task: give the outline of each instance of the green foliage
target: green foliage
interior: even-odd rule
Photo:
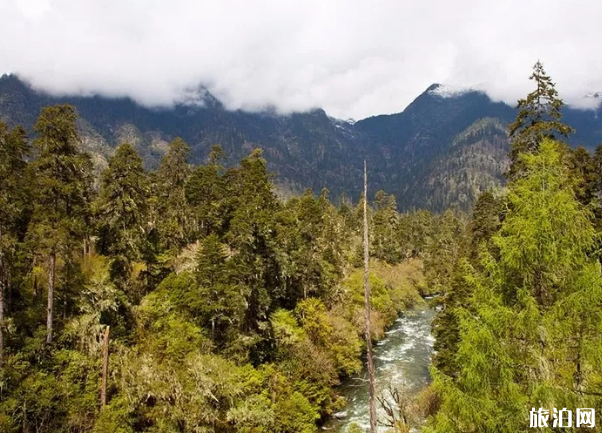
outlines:
[[[39,156],[33,163],[33,168],[36,174],[36,200],[34,214],[34,224],[30,232],[39,248],[62,253],[66,255],[70,246],[68,242],[82,236],[85,220],[89,205],[90,171],[90,163],[89,156],[81,151],[76,125],[77,116],[73,107],[66,105],[53,106],[43,109],[35,126],[35,131],[38,135],[34,142]]]
[[[398,220],[397,205],[394,196],[386,194],[383,190],[376,192],[373,205],[374,211],[372,218],[372,249],[374,257],[381,259],[390,263],[398,263],[401,259],[401,246],[397,238],[398,226]]]
[[[483,271],[468,266],[463,277],[469,293],[454,309],[459,331],[454,360],[456,367],[433,370],[435,388],[442,399],[442,406],[433,421],[432,430],[449,432],[496,431],[520,431],[526,429],[526,414],[531,407],[599,407],[599,377],[600,359],[596,354],[602,349],[601,328],[602,286],[598,264],[588,256],[594,241],[595,233],[590,221],[591,215],[575,198],[568,171],[562,160],[562,151],[557,143],[545,139],[536,153],[526,153],[521,156],[527,174],[510,184],[508,211],[499,231],[492,239],[500,254],[497,258],[484,251],[482,255]]]
[[[536,151],[544,138],[557,139],[565,138],[575,130],[562,123],[562,116],[561,111],[564,104],[560,98],[550,77],[545,73],[542,63],[538,61],[533,68],[533,74],[528,78],[536,83],[536,89],[527,95],[526,99],[519,99],[517,108],[519,112],[515,121],[509,126],[509,135],[511,139],[511,164],[509,172],[510,180],[523,175],[523,167],[520,156],[523,153],[530,153]]]
[[[38,157],[32,164],[35,175],[35,205],[28,235],[37,255],[48,259],[47,328],[47,343],[52,343],[55,319],[54,314],[55,286],[58,272],[67,277],[62,292],[73,291],[73,282],[78,271],[73,249],[80,245],[86,236],[90,213],[91,163],[89,155],[81,151],[76,125],[77,116],[74,107],[67,105],[59,105],[43,109],[33,129],[38,135],[35,141]],[[62,269],[57,267],[63,260]]]
[[[443,215],[435,217],[433,222],[434,226],[433,231],[433,235],[426,240],[425,251],[423,255],[426,278],[429,286],[435,293],[445,293],[450,286],[453,278],[454,271],[457,267],[458,261],[463,254],[465,240],[466,222],[463,215],[448,209]]]
[[[222,168],[223,150],[214,146],[207,166],[188,166],[189,147],[180,139],[173,140],[158,170],[147,173],[134,146],[120,144],[98,180],[99,191],[93,190],[89,155],[80,152],[75,110],[67,105],[44,109],[37,125],[35,158],[27,163],[29,149],[22,129],[0,126],[0,310],[2,353],[0,372],[0,430],[10,432],[101,432],[194,433],[205,432],[292,433],[317,431],[317,423],[341,409],[344,403],[334,390],[342,378],[361,371],[363,348],[363,274],[350,261],[361,240],[351,209],[337,209],[329,200],[325,189],[316,197],[311,190],[286,202],[277,199],[262,151],[255,150],[236,167]],[[393,197],[381,192],[376,197],[372,222],[376,247],[371,278],[375,339],[381,337],[400,312],[421,302],[419,291],[425,287],[420,260],[437,217],[421,212],[399,215]],[[110,326],[107,405],[100,408],[101,367],[103,360],[103,331]],[[405,239],[415,244],[405,249]]]
[[[29,182],[32,177],[26,161],[29,151],[24,130],[20,127],[10,130],[4,123],[0,122],[0,367],[3,363],[4,347],[4,334],[7,323],[5,324],[6,296],[12,294],[11,275],[18,274],[18,268],[16,264],[21,249],[19,245],[23,240],[31,212],[31,192]]]
[[[132,146],[126,143],[119,146],[114,155],[109,161],[109,166],[102,174],[100,196],[97,205],[98,218],[100,222],[98,247],[100,252],[112,256],[112,273],[114,278],[124,280],[130,276],[132,262],[141,258],[148,214],[148,182],[142,166],[142,161]]]
[[[163,159],[156,175],[156,181],[154,186],[156,197],[157,224],[165,245],[168,249],[183,247],[190,236],[191,215],[187,204],[185,192],[185,185],[190,175],[190,168],[188,162],[190,147],[180,138],[176,138],[169,144],[168,151]]]

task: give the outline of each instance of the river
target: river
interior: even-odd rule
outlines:
[[[431,323],[436,311],[432,309],[426,309],[406,312],[398,319],[387,333],[385,338],[377,343],[374,349],[374,358],[376,378],[375,387],[377,395],[385,394],[390,385],[414,394],[430,382],[429,368],[434,340],[431,334]],[[349,425],[355,423],[364,429],[369,428],[367,375],[365,371],[359,375],[348,379],[337,389],[348,401],[347,406],[338,414],[339,418],[331,420],[323,426],[324,430],[340,433],[346,432]],[[383,416],[383,411],[378,407],[378,416],[380,420]],[[378,432],[386,432],[386,427],[379,427]]]

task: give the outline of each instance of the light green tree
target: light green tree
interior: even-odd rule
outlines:
[[[458,308],[460,339],[455,360],[459,369],[454,377],[434,369],[435,388],[442,399],[442,406],[428,430],[438,432],[480,432],[485,431],[508,432],[525,431],[528,427],[528,413],[531,408],[593,407],[600,408],[602,384],[599,373],[602,363],[602,283],[598,261],[589,256],[595,237],[590,214],[576,199],[558,143],[544,138],[537,152],[523,154],[521,158],[526,174],[510,184],[507,215],[493,241],[499,250],[498,258],[484,251],[482,257],[483,271],[468,269],[464,278],[472,293],[467,306]]]

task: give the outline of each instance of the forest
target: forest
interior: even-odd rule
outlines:
[[[602,408],[602,281],[599,258],[602,221],[602,146],[592,155],[582,148],[574,150],[562,142],[573,130],[561,122],[562,101],[539,62],[531,77],[537,88],[518,104],[520,112],[510,128],[511,160],[506,188],[482,192],[470,216],[451,208],[438,215],[425,210],[398,211],[395,197],[381,190],[366,198],[333,204],[326,189],[283,200],[278,197],[260,149],[254,149],[235,166],[225,167],[225,152],[216,144],[203,165],[189,164],[190,148],[181,138],[173,139],[157,170],[147,171],[135,147],[127,143],[119,145],[99,177],[92,157],[81,149],[76,110],[68,104],[43,107],[30,135],[22,128],[0,123],[0,431],[10,433],[82,432],[217,433],[311,433],[346,404],[336,386],[362,369],[365,344],[361,222],[364,199],[369,205],[372,337],[376,342],[402,312],[424,305],[426,295],[436,295],[440,310],[433,324],[435,347],[431,371],[433,382],[412,403],[398,406],[390,431],[405,433],[416,426],[428,432],[528,432],[530,408]]]

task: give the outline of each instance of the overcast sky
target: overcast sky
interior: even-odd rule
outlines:
[[[602,91],[602,1],[530,0],[295,0],[0,0],[0,72],[13,72],[30,81],[36,87],[56,93],[96,93],[132,97],[147,105],[163,105],[194,96],[191,90],[202,83],[229,108],[255,110],[274,105],[282,113],[321,107],[334,117],[359,119],[374,114],[400,112],[431,83],[440,82],[455,86],[471,86],[485,91],[494,99],[513,103],[531,88],[527,78],[536,59],[541,59],[565,101],[576,104],[586,92]]]

